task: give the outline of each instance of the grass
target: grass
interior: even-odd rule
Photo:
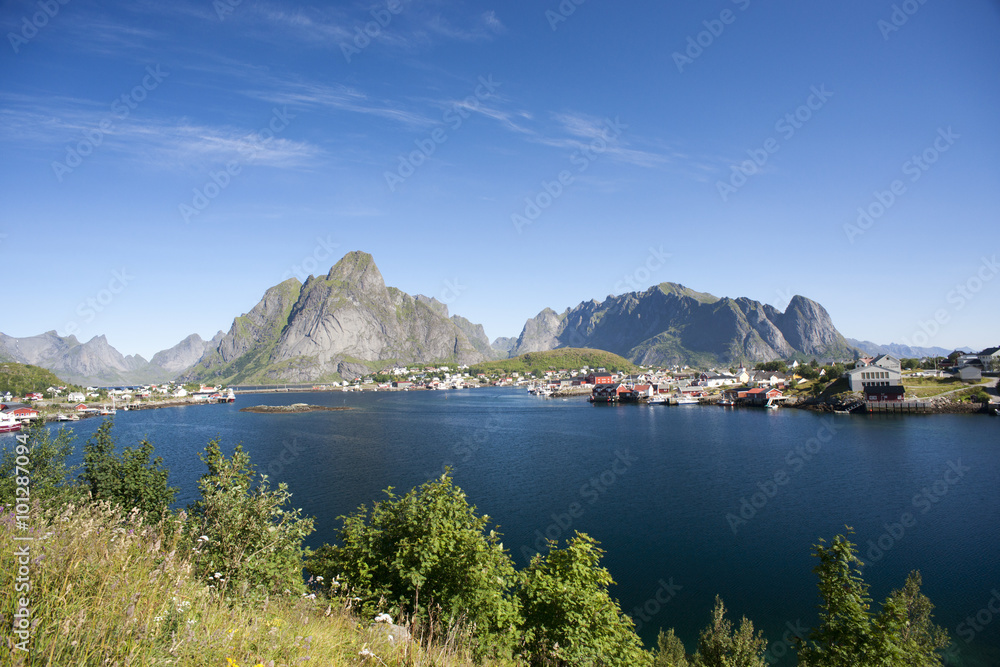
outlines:
[[[3,664],[116,665],[183,665],[233,667],[312,665],[461,666],[473,664],[460,635],[453,630],[428,648],[410,641],[394,642],[387,636],[386,627],[352,615],[349,598],[323,595],[227,601],[211,582],[196,580],[190,552],[186,552],[179,538],[183,514],[158,524],[144,524],[138,514],[126,514],[105,505],[89,504],[47,512],[33,511],[33,542],[14,541],[23,532],[14,526],[14,515],[4,510],[0,518],[0,588],[13,592],[18,565],[13,552],[24,544],[30,544],[30,606],[32,617],[30,653],[12,650]],[[4,594],[0,609],[4,621],[0,636],[4,643],[21,641],[11,635],[15,596]]]
[[[903,376],[903,383],[907,394],[920,398],[931,398],[950,391],[964,387],[969,385],[956,378],[915,378]],[[978,384],[984,384],[989,381],[985,381]]]

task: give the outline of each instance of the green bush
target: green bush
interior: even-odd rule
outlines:
[[[943,664],[939,650],[947,646],[949,640],[946,632],[932,622],[932,604],[920,591],[921,580],[918,572],[911,573],[902,589],[892,592],[877,615],[870,610],[872,601],[860,570],[862,563],[856,556],[857,546],[839,534],[827,548],[822,542],[815,547],[820,563],[814,570],[819,575],[820,609],[820,626],[813,629],[799,650],[799,664],[805,667],[929,667]]]
[[[671,628],[665,632],[661,629],[658,636],[657,645],[657,650],[654,656],[653,667],[689,667],[689,663],[684,645]]]
[[[29,474],[31,499],[56,505],[72,501],[81,495],[81,490],[73,481],[77,467],[68,467],[67,460],[73,450],[74,435],[72,430],[60,429],[54,435],[40,421],[20,433],[17,440],[12,439],[4,445],[0,459],[0,505],[13,505],[15,498],[15,472],[18,456],[26,456],[28,463],[20,468],[26,468]],[[26,443],[22,445],[20,441],[26,435]],[[26,454],[23,449],[18,447],[27,447]]]
[[[712,620],[709,626],[703,630],[699,637],[698,650],[693,661],[694,667],[766,667],[764,656],[768,644],[762,633],[755,633],[752,622],[744,616],[739,627],[734,633],[732,624],[726,617],[726,611],[721,598],[717,596],[712,613]]]
[[[532,665],[619,665],[626,667],[652,664],[652,657],[643,651],[641,643],[634,631],[632,620],[623,614],[618,604],[608,593],[608,586],[614,583],[608,570],[599,566],[603,552],[593,538],[577,532],[564,549],[556,549],[556,542],[550,542],[548,554],[537,554],[523,573],[519,594],[524,618],[522,632],[526,656]]]
[[[119,454],[115,453],[116,444],[111,435],[114,420],[106,419],[84,446],[84,471],[79,478],[94,500],[107,500],[128,510],[136,508],[149,517],[157,517],[165,513],[177,494],[177,488],[167,486],[169,472],[162,467],[162,457],[152,458],[153,446],[148,440],[141,441],[138,447],[127,447]]]
[[[279,484],[276,490],[270,490],[266,475],[261,475],[259,485],[254,489],[255,470],[247,453],[238,445],[230,459],[223,456],[218,439],[209,442],[201,458],[209,470],[197,482],[202,496],[191,506],[190,537],[193,544],[197,575],[223,593],[254,597],[305,592],[302,574],[303,557],[307,554],[301,543],[314,529],[313,518],[302,517],[298,509],[283,509],[292,497],[285,483]]]
[[[349,595],[359,598],[361,614],[370,618],[383,610],[400,619],[409,615],[416,626],[429,638],[439,624],[445,627],[465,626],[472,635],[475,654],[505,656],[512,653],[520,617],[516,601],[511,594],[516,575],[511,559],[500,542],[500,535],[488,527],[489,516],[477,514],[447,473],[439,479],[428,482],[399,498],[388,488],[387,499],[374,505],[369,513],[363,505],[355,514],[344,518],[338,546],[325,545],[307,560],[307,569],[331,582],[338,579]]]

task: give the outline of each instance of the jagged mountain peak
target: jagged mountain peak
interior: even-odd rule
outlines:
[[[383,276],[377,267],[373,257],[368,253],[361,251],[352,251],[347,254],[331,268],[327,276],[327,281],[340,281],[349,286],[354,291],[363,292],[382,291],[386,289]]]

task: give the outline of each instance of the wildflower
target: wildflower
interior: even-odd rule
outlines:
[[[385,622],[384,623],[392,624],[392,620],[391,616],[387,613],[381,613],[375,617],[374,622],[379,623]]]
[[[208,542],[209,540],[208,536],[204,535],[203,535],[198,538],[198,542]]]
[[[313,592],[313,594],[303,594],[303,597],[307,599],[316,599],[316,596]]]
[[[375,657],[375,654],[366,646],[359,651],[359,655],[363,657]]]
[[[324,577],[322,576],[316,576],[315,578],[318,582],[322,582],[324,579]]]
[[[217,579],[221,579],[222,577],[221,573],[219,572],[215,572],[214,574],[214,578]]]

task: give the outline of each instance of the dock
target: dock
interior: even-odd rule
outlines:
[[[874,401],[864,401],[864,411],[868,413],[876,414],[932,413],[930,403],[922,401],[890,401],[886,402]]]

